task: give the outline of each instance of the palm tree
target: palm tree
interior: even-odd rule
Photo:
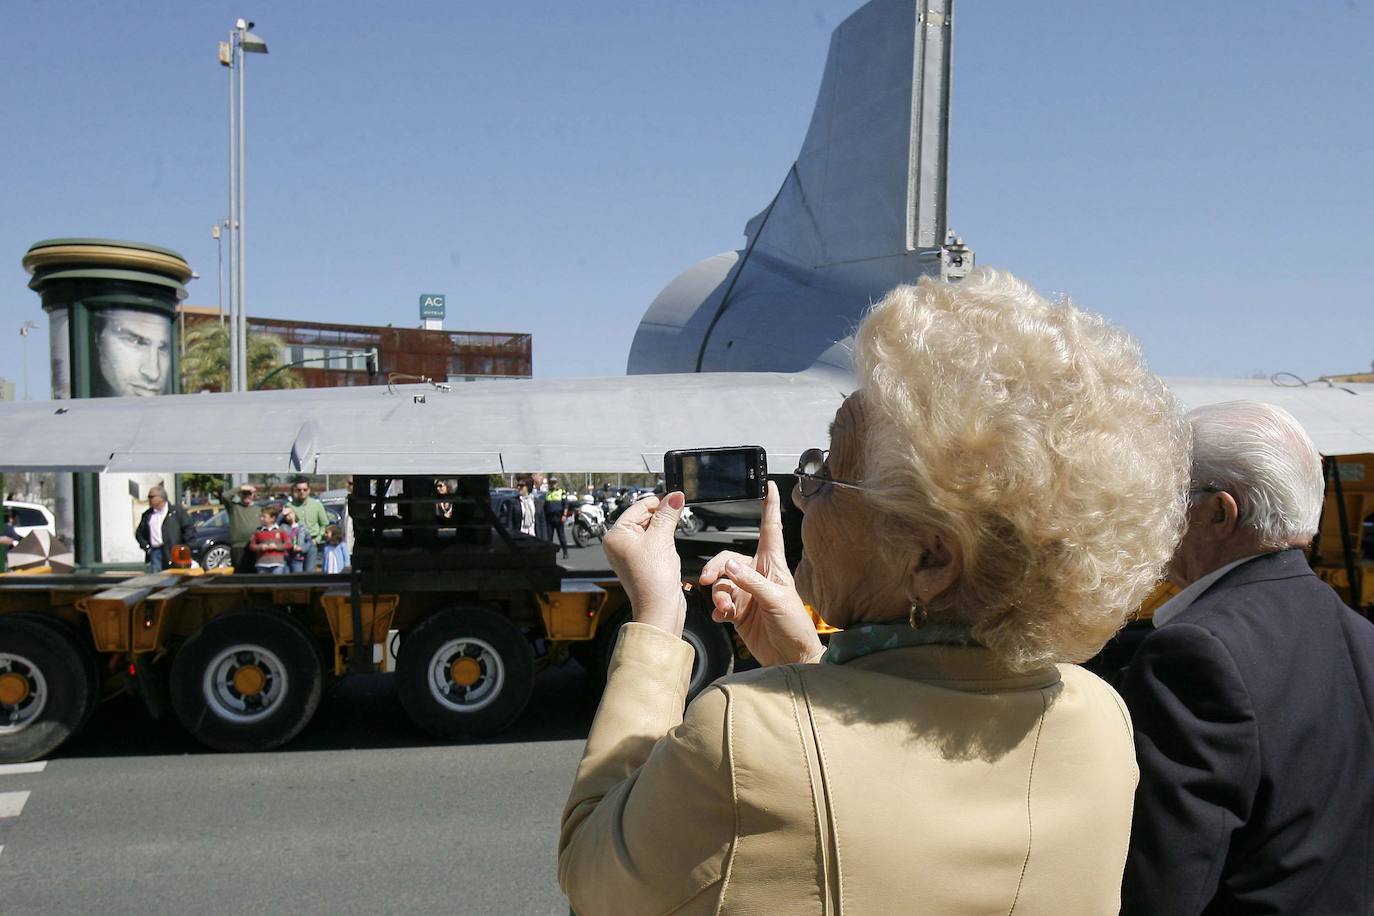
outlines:
[[[215,321],[204,321],[188,331],[185,340],[185,355],[181,361],[182,392],[188,392],[229,390],[229,332],[227,326]],[[247,355],[248,389],[254,389],[265,377],[283,364],[282,357],[284,342],[278,336],[266,334],[249,334]],[[295,372],[290,369],[276,373],[267,383],[267,389],[303,388],[303,382]]]

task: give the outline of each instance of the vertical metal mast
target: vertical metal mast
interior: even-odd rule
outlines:
[[[248,390],[246,348],[245,245],[245,166],[244,71],[243,30],[240,28],[237,45],[238,93],[237,99],[238,105],[238,179],[237,183],[238,203],[238,325],[236,329],[239,391]]]
[[[912,103],[912,131],[914,135],[908,172],[910,219],[908,246],[914,250],[932,249],[944,245],[947,225],[946,211],[948,166],[948,143],[951,67],[953,0],[921,0],[914,66],[916,70]]]
[[[238,340],[237,333],[238,295],[237,261],[238,197],[237,182],[238,178],[237,109],[235,77],[236,73],[237,31],[231,31],[228,44],[222,45],[221,63],[228,68],[228,128],[229,204],[226,228],[228,237],[229,257],[228,297],[229,303],[228,345],[229,391],[240,391],[238,368]]]

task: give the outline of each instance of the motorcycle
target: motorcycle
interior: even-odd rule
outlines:
[[[574,507],[571,527],[574,541],[578,547],[586,547],[595,541],[603,540],[606,533],[606,516],[604,510],[588,497]]]
[[[680,515],[678,523],[678,529],[684,536],[691,537],[701,532],[705,526],[703,521],[700,517],[693,513],[689,506],[684,506]]]

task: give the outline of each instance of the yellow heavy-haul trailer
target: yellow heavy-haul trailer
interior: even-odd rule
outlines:
[[[49,754],[80,729],[101,699],[131,691],[140,695],[155,716],[170,711],[200,742],[225,751],[268,749],[286,743],[309,722],[327,682],[355,672],[386,671],[394,653],[398,697],[415,724],[438,736],[486,735],[505,729],[524,711],[537,672],[574,656],[594,673],[602,673],[620,626],[629,618],[629,602],[614,576],[571,576],[556,564],[553,544],[505,534],[490,511],[485,477],[462,477],[453,520],[436,518],[432,477],[362,478],[356,492],[395,494],[350,500],[355,529],[354,569],[348,574],[218,575],[182,568],[149,575],[0,574],[0,762],[23,762]],[[1327,458],[1327,499],[1311,560],[1318,574],[1365,615],[1374,607],[1374,542],[1364,528],[1374,514],[1374,454]],[[689,610],[684,638],[696,648],[692,693],[726,672],[745,654],[731,630],[710,620],[708,598],[685,582]],[[1150,615],[1174,590],[1165,582],[1131,623],[1089,666],[1111,680],[1151,625]],[[816,617],[820,632],[833,632]]]
[[[0,762],[23,762],[49,754],[80,729],[101,699],[132,690],[156,716],[170,711],[198,741],[225,751],[270,749],[289,741],[308,723],[328,682],[352,673],[388,670],[388,648],[393,649],[399,701],[416,724],[438,737],[493,734],[510,725],[527,706],[536,672],[576,655],[592,672],[603,671],[617,630],[629,617],[628,599],[612,575],[572,576],[555,563],[556,547],[544,541],[507,534],[490,511],[486,477],[461,477],[452,519],[436,517],[433,477],[356,478],[356,492],[389,495],[350,499],[355,536],[352,570],[347,574],[220,575],[179,568],[155,574],[12,574],[0,577]],[[711,621],[706,597],[687,586],[689,611],[684,637],[698,652],[691,682],[694,692],[733,667],[735,646],[730,629]]]

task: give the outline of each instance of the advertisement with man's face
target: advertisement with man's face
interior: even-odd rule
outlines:
[[[92,313],[92,357],[95,364],[92,374],[92,397],[154,396],[171,393],[172,387],[173,320],[167,315],[133,308],[110,306]]]
[[[92,397],[149,397],[172,393],[172,364],[174,321],[166,314],[113,304],[91,312]],[[151,486],[162,484],[172,476],[164,473],[125,474],[105,473],[100,480],[102,562],[143,562],[144,555],[130,533],[147,507],[147,492]]]

